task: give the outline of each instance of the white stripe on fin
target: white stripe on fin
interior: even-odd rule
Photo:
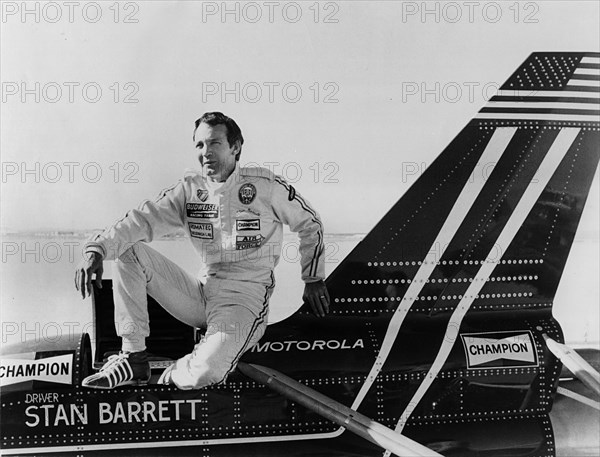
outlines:
[[[431,367],[403,413],[395,429],[396,431],[401,432],[408,419],[442,369],[459,334],[458,330],[464,317],[482,288],[486,283],[497,264],[493,261],[497,256],[497,247],[506,252],[510,244],[542,193],[580,132],[580,128],[563,128],[558,134],[524,193],[515,208],[510,218],[500,234],[496,242],[457,306],[450,319],[439,351]]]
[[[454,236],[483,187],[486,181],[485,176],[475,176],[474,179],[468,179],[453,206],[437,236],[399,305],[389,323],[385,336],[378,354],[372,367],[352,405],[352,409],[357,410],[359,406],[377,377],[389,355],[404,319],[410,308],[436,266],[437,262]],[[517,127],[502,127],[495,130],[473,170],[480,170],[491,164],[495,167],[517,130]],[[441,252],[436,251],[435,246],[440,246]],[[494,170],[489,170],[488,176]]]

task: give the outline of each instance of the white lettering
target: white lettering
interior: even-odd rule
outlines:
[[[518,361],[524,363],[536,363],[536,353],[529,333],[524,333],[499,339],[488,337],[482,334],[462,335],[465,351],[468,359],[469,367],[472,367],[501,359]]]
[[[37,410],[37,406],[30,406],[26,408],[25,413],[28,417],[34,418],[34,422],[27,421],[25,422],[28,427],[34,427],[38,425],[40,421],[39,416],[36,414],[31,412],[35,412]]]
[[[320,340],[308,341],[304,340],[300,341],[294,340],[282,341],[278,341],[259,343],[250,350],[253,352],[265,352],[270,350],[276,352],[295,350],[302,351],[331,349],[329,350],[365,348],[363,339],[357,339],[351,345],[345,338],[341,341],[335,340]]]
[[[159,421],[169,421],[170,419],[169,417],[164,415],[169,411],[167,411],[168,409],[169,401],[167,401],[161,400],[163,401],[159,401]]]
[[[99,405],[99,423],[102,424],[108,423],[112,421],[112,415],[110,406],[108,403],[100,402]]]
[[[327,341],[327,347],[328,349],[332,349],[334,350],[339,348],[340,346],[340,342],[336,340],[331,340]]]

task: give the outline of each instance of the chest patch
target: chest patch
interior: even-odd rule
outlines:
[[[197,197],[201,202],[205,202],[207,200],[208,196],[208,190],[204,189],[198,189],[197,192]]]
[[[212,240],[214,236],[213,233],[213,228],[212,224],[208,223],[189,223],[190,235],[193,237],[203,239],[208,239]]]
[[[186,213],[188,218],[219,218],[219,209],[218,205],[214,204],[200,203],[186,203]]]
[[[249,204],[255,199],[257,191],[255,185],[248,183],[241,186],[239,190],[239,194],[238,194],[240,202],[244,204]]]
[[[248,235],[244,236],[236,236],[236,250],[241,250],[255,248],[260,247],[264,238],[262,235]]]
[[[236,220],[236,230],[238,231],[251,230],[260,230],[260,219],[245,219],[243,220]]]

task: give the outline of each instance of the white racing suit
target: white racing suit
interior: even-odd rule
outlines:
[[[85,244],[85,252],[97,252],[106,260],[116,260],[114,274],[115,321],[117,333],[123,339],[123,351],[140,351],[145,349],[145,338],[150,334],[147,307],[147,292],[177,318],[193,326],[206,328],[207,332],[191,353],[178,360],[171,374],[171,381],[182,389],[198,388],[224,381],[228,374],[234,369],[242,354],[256,344],[265,331],[269,299],[274,286],[273,270],[279,261],[282,245],[283,223],[299,234],[302,278],[305,283],[324,279],[324,245],[322,224],[316,211],[282,178],[263,168],[241,168],[237,164],[235,170],[221,187],[215,187],[199,173],[186,173],[183,180],[161,192],[155,201],[144,201],[138,209],[129,211],[124,217]],[[195,278],[142,242],[148,242],[181,228],[185,229],[204,267],[199,277]]]

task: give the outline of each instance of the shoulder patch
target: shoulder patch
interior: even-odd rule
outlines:
[[[247,177],[268,179],[269,181],[273,181],[275,176],[273,172],[266,168],[260,167],[241,167],[240,170],[240,175]]]
[[[296,194],[295,188],[291,185],[289,185],[289,189],[288,200],[291,201],[293,200]]]

